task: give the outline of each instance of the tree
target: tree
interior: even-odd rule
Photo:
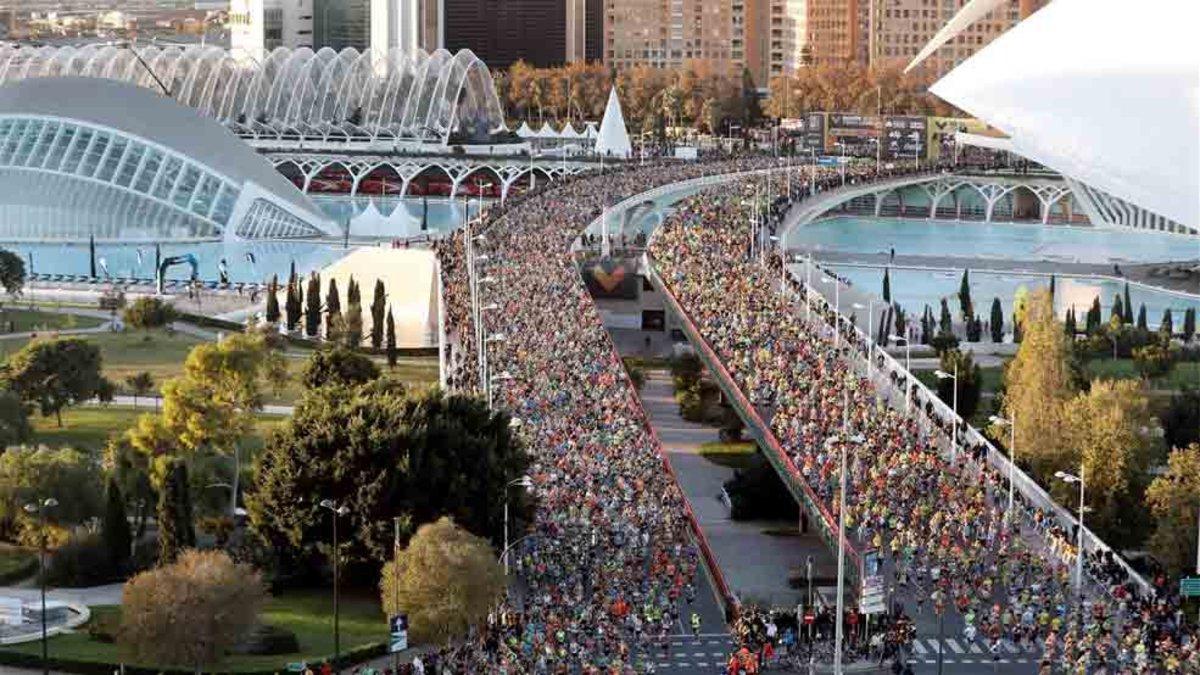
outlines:
[[[286,321],[286,327],[289,332],[296,330],[300,323],[302,312],[302,306],[298,280],[293,276],[288,282],[285,305]]]
[[[945,298],[941,298],[940,313],[938,325],[939,332],[944,333],[953,333],[953,324],[952,317]]]
[[[885,303],[891,303],[890,272],[889,268],[885,268],[885,273],[883,279],[882,297]]]
[[[1182,339],[1186,342],[1190,342],[1195,334],[1196,330],[1196,312],[1195,308],[1190,307],[1185,310],[1182,333]]]
[[[277,275],[273,276],[268,288],[266,301],[265,318],[268,323],[277,324],[281,316],[278,298],[279,285]]]
[[[981,383],[980,367],[974,362],[971,351],[963,352],[957,349],[950,349],[940,354],[940,369],[947,373],[956,374],[957,380],[950,378],[938,378],[937,383],[937,395],[943,402],[950,404],[955,400],[954,395],[957,382],[957,404],[958,414],[964,419],[969,419],[976,411],[980,397]]]
[[[101,373],[101,352],[97,346],[82,338],[59,338],[55,339],[35,339],[10,358],[8,376],[11,387],[28,404],[37,406],[43,416],[56,416],[58,427],[62,427],[61,408],[94,398],[102,389],[105,381]]]
[[[1157,522],[1149,539],[1149,547],[1156,559],[1163,563],[1172,578],[1191,572],[1196,548],[1197,517],[1200,512],[1200,445],[1193,443],[1184,448],[1175,448],[1168,456],[1166,472],[1153,480],[1147,489],[1145,502]]]
[[[306,293],[305,316],[305,335],[313,339],[319,335],[322,309],[320,298],[320,275],[312,274],[309,279]]]
[[[1068,309],[1064,322],[1064,333],[1074,341],[1077,331],[1075,312],[1073,307]]]
[[[1096,296],[1086,316],[1086,333],[1089,337],[1095,334],[1100,328],[1103,320],[1099,296]]]
[[[130,558],[133,539],[126,513],[125,502],[116,478],[110,475],[106,490],[106,501],[101,533],[101,537],[113,570],[123,570],[127,568]]]
[[[10,446],[28,441],[32,432],[28,417],[28,413],[24,404],[15,392],[5,389],[0,391],[0,451]]]
[[[894,306],[894,325],[895,335],[902,336],[906,336],[908,320],[905,312],[898,304]],[[886,345],[887,334],[880,336],[880,342]]]
[[[185,549],[193,548],[196,542],[186,462],[177,460],[171,465],[160,493],[156,516],[158,527],[159,565],[165,565],[174,562]]]
[[[301,382],[308,390],[324,386],[356,386],[380,377],[380,370],[370,358],[346,346],[338,345],[331,348],[316,350],[306,362],[300,377]]]
[[[964,321],[968,320],[974,316],[974,309],[970,294],[969,273],[969,269],[964,269],[960,284],[960,288],[958,294],[961,315]]]
[[[1164,438],[1167,448],[1182,448],[1200,442],[1200,388],[1187,388],[1179,392],[1175,393],[1160,418],[1161,425],[1164,431]]]
[[[192,667],[197,673],[220,662],[233,647],[244,641],[256,625],[267,598],[261,575],[249,565],[234,563],[225,552],[213,551],[186,551],[176,562],[139,574],[126,584],[123,591],[119,647],[123,657],[129,660],[162,667],[184,665]]]
[[[1085,501],[1093,510],[1087,519],[1098,532],[1123,540],[1138,529],[1133,520],[1144,487],[1141,483],[1149,467],[1153,433],[1145,424],[1152,419],[1148,398],[1141,383],[1133,380],[1096,380],[1088,391],[1079,393],[1064,406],[1063,416],[1068,452],[1045,460],[1046,472],[1077,469],[1081,463],[1087,479]],[[1056,481],[1052,485],[1061,504],[1073,504],[1077,498],[1077,488]]]
[[[1119,295],[1114,297],[1111,314],[1111,318],[1120,321],[1121,323],[1125,323],[1125,312],[1123,306],[1121,297]]]
[[[395,325],[391,309],[388,308],[386,318],[386,349],[388,365],[392,368],[396,366],[398,358]]]
[[[19,295],[22,290],[26,280],[26,271],[24,261],[17,253],[0,248],[0,284],[9,295]]]
[[[382,379],[357,387],[321,387],[302,399],[293,416],[270,435],[255,463],[255,487],[247,496],[247,507],[253,527],[281,550],[310,553],[328,544],[327,522],[319,506],[320,499],[329,498],[347,507],[343,556],[349,565],[387,558],[392,548],[392,518],[401,517],[406,523],[421,524],[449,514],[471,532],[495,539],[501,531],[505,485],[525,473],[529,460],[513,435],[507,414],[490,411],[482,400],[432,391],[406,396],[400,383]],[[520,491],[512,493],[514,513],[523,514],[529,507]]]
[[[325,304],[326,320],[325,331],[326,339],[331,340],[336,340],[343,328],[343,323],[341,309],[341,303],[336,281],[336,279],[330,279],[329,285],[326,293]]]
[[[147,296],[137,299],[123,310],[123,321],[132,328],[146,330],[165,326],[175,320],[177,314],[173,306],[157,297]]]
[[[137,398],[150,392],[153,388],[155,383],[152,374],[147,371],[142,371],[136,374],[125,377],[125,384],[132,393],[134,398],[134,407],[137,407]]]
[[[101,513],[101,484],[93,460],[85,453],[69,448],[14,446],[0,454],[0,531],[5,531],[10,537],[19,535],[23,531],[35,530],[37,525],[23,510],[24,504],[52,497],[60,504],[49,514],[54,523],[65,526],[81,524]],[[25,537],[30,544],[37,541]]]
[[[1030,458],[1039,475],[1046,476],[1045,466],[1061,467],[1061,458],[1067,445],[1061,425],[1062,408],[1074,395],[1077,388],[1071,364],[1071,346],[1055,317],[1048,291],[1042,290],[1033,292],[1027,303],[1023,328],[1025,334],[1015,357],[1006,367],[1004,375],[1005,389],[1003,408],[1005,418],[1021,420],[1016,429],[1016,442],[1023,455]]]
[[[1143,303],[1139,308],[1136,325],[1139,330],[1148,330],[1147,318],[1146,313],[1146,308]]]
[[[1174,366],[1177,356],[1177,350],[1173,349],[1171,344],[1167,342],[1153,342],[1144,346],[1133,348],[1132,353],[1134,365],[1139,374],[1147,380],[1165,376]]]
[[[932,316],[932,312],[929,306],[925,305],[921,320],[921,335],[920,340],[921,344],[927,345],[931,342],[933,335],[934,322]]]
[[[1004,330],[1004,316],[1000,301],[998,297],[994,297],[990,314],[990,322],[991,338],[993,342],[998,343],[1003,342]]]
[[[1124,308],[1124,317],[1123,322],[1127,325],[1131,325],[1134,323],[1133,304],[1131,299],[1129,283],[1127,281],[1124,286],[1124,300],[1123,304]]]
[[[440,643],[465,634],[469,628],[481,624],[505,590],[504,572],[487,541],[457,526],[451,518],[443,517],[435,522],[421,526],[403,551],[383,567],[380,584],[380,594],[385,614],[408,613],[413,637],[420,642]]]
[[[375,283],[372,302],[370,307],[371,323],[370,339],[372,348],[376,350],[380,349],[383,343],[386,305],[386,294],[382,280],[377,279]]]
[[[1168,342],[1170,341],[1174,334],[1173,316],[1170,308],[1166,308],[1158,329],[1164,340]]]
[[[348,303],[348,307],[343,320],[343,326],[341,340],[347,347],[356,348],[361,344],[363,333],[363,318],[361,304],[357,298]]]

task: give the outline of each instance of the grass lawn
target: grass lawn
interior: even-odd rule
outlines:
[[[718,442],[710,442],[700,445],[699,454],[709,461],[722,466],[737,469],[744,469],[750,466],[757,449],[755,442],[724,443]]]
[[[63,413],[63,428],[58,428],[54,417],[43,417],[35,414],[31,419],[34,429],[34,442],[54,447],[67,446],[94,452],[101,451],[109,438],[129,428],[141,414],[153,412],[153,409],[113,406],[82,406],[65,409]],[[261,448],[266,431],[283,421],[281,417],[260,416],[256,422],[254,433],[244,441],[244,447],[251,451]]]
[[[26,309],[7,308],[0,310],[0,329],[6,332],[52,331],[70,329],[91,328],[103,324],[104,320],[94,317]],[[7,330],[10,320],[14,325],[12,331]]]
[[[301,661],[317,663],[333,654],[333,619],[331,593],[327,590],[284,593],[268,602],[262,616],[263,622],[291,630],[296,634],[301,650],[295,654],[268,656],[232,655],[226,658],[217,668],[226,671],[283,670],[287,663]],[[340,625],[341,649],[343,653],[385,641],[387,637],[387,626],[376,595],[355,596],[344,592],[340,600]],[[92,640],[84,627],[80,632],[52,637],[49,641],[49,655],[53,657],[100,663],[118,664],[118,646]],[[0,647],[0,651],[40,655],[40,642]],[[94,619],[119,616],[120,607],[92,607]]]
[[[410,390],[420,390],[428,386],[437,384],[439,379],[439,364],[436,356],[422,357],[399,357],[395,369],[389,369],[385,357],[370,356],[384,374],[400,379]],[[266,402],[272,404],[292,404],[299,400],[305,391],[300,381],[300,375],[309,355],[313,350],[303,350],[292,347],[288,353],[287,363],[290,379],[280,392],[267,391]]]
[[[994,392],[998,390],[1002,382],[1003,374],[1003,368],[1000,366],[980,367],[981,385],[981,391],[986,392]],[[938,379],[934,373],[934,370],[915,370],[914,375],[932,391],[936,393]]]
[[[1175,365],[1167,375],[1150,381],[1150,388],[1155,389],[1177,390],[1186,387],[1195,387],[1200,386],[1200,363],[1194,362],[1180,362]],[[1126,379],[1134,379],[1140,377],[1131,359],[1110,359],[1099,358],[1086,361],[1084,368],[1089,378]]]

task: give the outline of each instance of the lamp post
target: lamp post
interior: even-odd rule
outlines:
[[[989,419],[993,424],[1009,427],[1010,432],[1009,453],[1008,482],[1008,502],[1006,516],[1011,526],[1012,516],[1012,510],[1014,502],[1014,476],[1015,454],[1015,423],[1012,418],[1008,419],[1003,418],[993,414]],[[1198,554],[1200,554],[1200,547],[1198,547]]]
[[[514,379],[512,375],[507,371],[502,371],[499,375],[489,377],[489,388],[487,394],[487,399],[489,410],[493,408],[494,404],[494,395],[495,387],[501,383],[510,381]]]
[[[958,446],[957,442],[959,421],[959,417],[957,412],[958,384],[958,380],[957,361],[954,366],[954,370],[953,374],[940,370],[936,370],[935,374],[938,379],[950,379],[953,383],[952,406],[953,417],[952,422],[952,433],[951,462],[956,460]]]
[[[1083,540],[1085,506],[1084,502],[1085,490],[1085,475],[1084,466],[1081,463],[1079,476],[1062,471],[1055,472],[1055,477],[1069,484],[1079,483],[1079,502],[1077,532],[1077,554],[1075,570],[1075,583],[1077,596],[1082,597],[1083,572],[1083,559],[1084,555]]]
[[[503,518],[504,551],[502,555],[505,574],[508,575],[509,571],[509,559],[508,555],[510,547],[509,538],[509,487],[519,486],[528,489],[532,487],[533,483],[531,478],[527,475],[506,483],[505,492]]]
[[[868,358],[869,364],[869,368],[873,369],[872,361],[874,344],[875,342],[873,326],[873,299],[868,299],[868,303],[865,307],[862,303],[852,303],[853,308],[860,311],[864,309],[868,310],[868,332],[867,336],[869,341]]]
[[[487,345],[502,343],[506,341],[506,336],[501,333],[497,333],[488,336],[483,341],[483,347],[484,369],[487,403],[490,411],[492,407],[492,389],[493,379],[490,375],[490,367],[488,361],[488,352]]]
[[[844,632],[845,552],[846,473],[846,446],[851,443],[860,445],[866,441],[862,435],[848,436],[848,412],[843,418],[843,431],[842,438],[835,436],[828,438],[827,444],[834,443],[840,440],[839,498],[838,527],[838,562],[835,637],[834,672],[840,675],[842,671],[842,647],[844,639]],[[848,409],[848,387],[844,392]]]
[[[903,342],[905,345],[905,407],[906,413],[909,409],[911,393],[910,395],[911,362],[910,360],[911,352],[911,345],[909,339],[906,337],[893,334],[889,334],[888,341],[896,343]]]
[[[821,282],[827,284],[833,283],[835,291],[835,315],[834,319],[835,335],[835,349],[840,349],[840,325],[841,321],[840,308],[840,285],[835,278],[822,275]]]
[[[340,641],[339,604],[340,558],[338,544],[338,517],[349,514],[349,510],[345,505],[340,506],[332,500],[326,498],[319,503],[320,507],[331,511],[332,515],[333,566],[334,578],[333,599],[334,619],[334,671],[340,674]]]
[[[29,503],[24,506],[24,510],[29,514],[37,516],[41,531],[39,557],[40,600],[41,606],[41,635],[43,675],[49,675],[48,652],[48,638],[46,600],[46,572],[47,536],[45,531],[46,523],[46,511],[59,505],[55,498],[47,498],[37,502]]]
[[[731,124],[728,129],[728,135],[729,153],[732,154],[733,148],[732,134],[734,129],[742,130],[742,125],[735,125]]]

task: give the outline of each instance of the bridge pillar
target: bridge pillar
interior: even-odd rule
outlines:
[[[883,203],[887,195],[891,191],[885,191],[881,193],[874,193],[875,200],[874,211],[875,217],[880,217]]]

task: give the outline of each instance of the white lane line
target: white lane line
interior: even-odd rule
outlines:
[[[984,652],[979,645],[972,641],[969,645],[969,651],[973,654],[981,654]]]
[[[922,655],[928,653],[920,640],[913,640],[913,650],[915,654]]]
[[[951,638],[947,638],[946,643],[955,654],[963,654],[964,652],[963,648],[959,645],[955,639]]]
[[[1016,645],[1014,645],[1011,641],[1005,640],[1001,643],[1005,651],[1006,651],[1010,654],[1015,654],[1021,651]]]

